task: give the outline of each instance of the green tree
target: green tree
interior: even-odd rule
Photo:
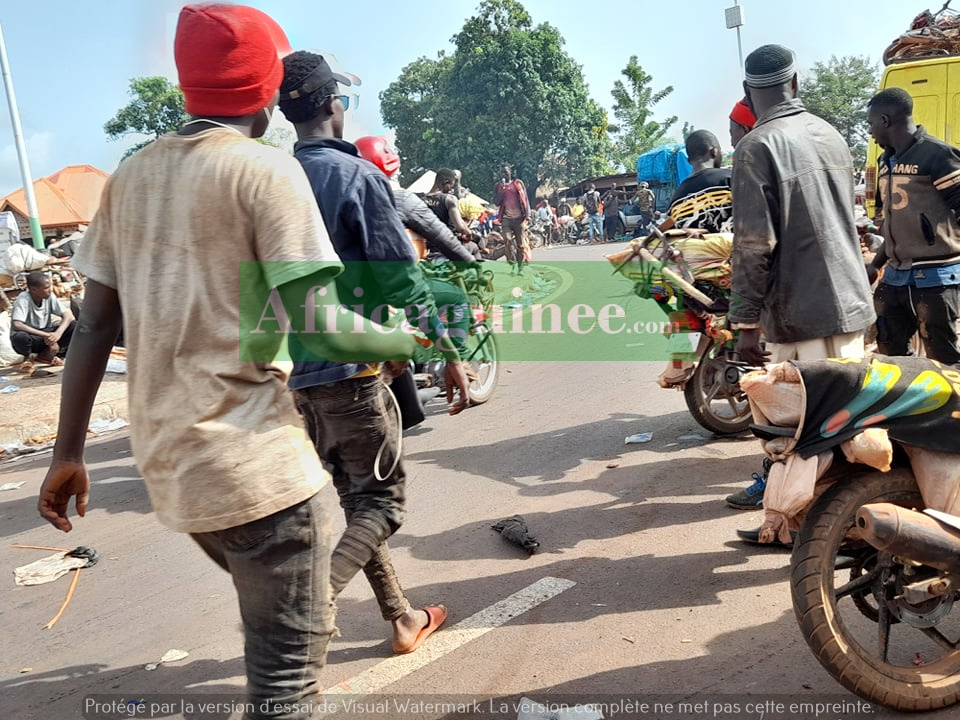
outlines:
[[[144,135],[148,137],[126,151],[122,157],[126,158],[152,142],[165,133],[178,129],[188,118],[184,105],[184,99],[181,91],[164,77],[137,77],[130,81],[129,95],[133,98],[127,105],[119,110],[115,116],[104,125],[104,130],[110,140],[117,140],[133,135]]]
[[[808,109],[834,126],[845,139],[854,157],[855,166],[860,167],[865,163],[868,134],[866,119],[868,101],[876,91],[879,81],[879,68],[866,57],[854,56],[839,58],[832,56],[828,63],[818,62],[801,82],[800,91],[801,98]]]
[[[563,50],[564,40],[556,29],[545,22],[536,26],[519,0],[482,0],[477,12],[454,37],[452,54],[439,53],[437,59],[421,58],[404,68],[400,76],[380,96],[384,124],[397,130],[396,143],[406,165],[405,179],[428,168],[451,167],[462,169],[465,184],[487,195],[501,164],[509,162],[532,195],[542,185],[571,183],[609,170],[610,143],[605,112],[589,98],[581,67]]]
[[[651,86],[653,78],[645,72],[634,55],[630,57],[627,65],[622,71],[625,80],[617,80],[612,91],[614,102],[613,112],[617,122],[611,128],[615,149],[615,158],[618,165],[627,169],[635,167],[638,156],[669,140],[667,134],[678,118],[674,115],[660,122],[653,118],[653,107],[674,91],[672,85],[655,92]]]
[[[444,146],[444,134],[449,128],[449,122],[445,116],[448,100],[445,95],[445,82],[454,60],[441,51],[436,59],[420,58],[403,68],[399,78],[380,94],[381,113],[387,126],[395,128],[396,134],[395,143],[403,161],[401,175],[403,179],[414,179],[428,169],[437,169],[445,163]]]

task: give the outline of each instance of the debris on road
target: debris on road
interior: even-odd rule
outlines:
[[[9,385],[0,390],[0,394],[8,394],[17,392],[20,388],[16,385]]]
[[[503,538],[525,549],[528,553],[533,554],[541,544],[529,532],[525,521],[520,515],[515,515],[499,521],[491,526],[496,532],[500,533]]]
[[[627,636],[622,636],[622,639],[632,644],[635,644],[635,638]]]
[[[112,419],[100,419],[89,424],[89,432],[97,435],[121,429],[128,426],[128,422],[122,418],[116,418]]]
[[[185,651],[175,649],[171,649],[165,653],[157,663],[152,663],[145,665],[145,670],[150,671],[156,670],[161,664],[176,662],[189,656],[189,653]]]
[[[559,708],[549,707],[524,696],[520,698],[517,720],[604,720],[604,715],[592,705],[578,705],[571,707],[563,707]]]
[[[606,465],[607,470],[608,469],[614,469],[619,467],[621,463],[611,462]]]
[[[638,444],[650,442],[653,437],[653,432],[645,432],[643,433],[638,433],[625,438],[624,444]]]
[[[24,667],[19,670],[19,673],[22,674],[28,673],[32,671],[34,669],[31,667]]]
[[[48,556],[23,566],[14,569],[15,584],[19,586],[30,586],[44,584],[54,581],[73,570],[86,566],[87,560],[83,558],[69,557],[67,551]]]
[[[20,481],[18,482],[11,482],[0,485],[0,491],[7,491],[14,490],[18,489],[26,483],[26,481]]]
[[[683,435],[677,438],[679,442],[698,442],[705,441],[707,438],[702,435],[695,433]]]

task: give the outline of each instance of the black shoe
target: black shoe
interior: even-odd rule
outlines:
[[[771,543],[761,543],[759,539],[760,528],[752,530],[737,530],[737,536],[743,541],[748,543],[773,547],[792,549],[793,545],[796,540],[797,534],[795,531],[790,531],[792,542],[788,544],[781,542],[776,536]]]

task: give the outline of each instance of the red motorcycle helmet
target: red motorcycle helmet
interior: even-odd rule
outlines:
[[[401,163],[400,157],[390,146],[386,138],[377,136],[364,136],[354,142],[361,157],[372,163],[382,170],[390,178],[399,171]]]

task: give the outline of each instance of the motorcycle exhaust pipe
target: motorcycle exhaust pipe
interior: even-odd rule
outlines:
[[[930,516],[889,503],[877,503],[862,506],[856,514],[856,526],[860,531],[862,539],[879,550],[947,572],[960,574],[960,531],[942,524]]]

